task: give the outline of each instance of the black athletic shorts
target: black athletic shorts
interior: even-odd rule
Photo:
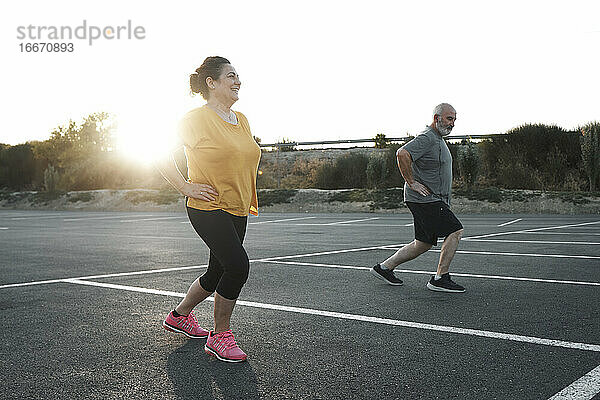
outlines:
[[[405,202],[413,216],[414,224],[415,239],[435,246],[439,237],[445,237],[463,228],[461,223],[449,208],[447,204],[441,201],[426,203]]]

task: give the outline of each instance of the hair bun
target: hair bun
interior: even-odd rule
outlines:
[[[194,93],[201,93],[200,76],[198,73],[194,73],[190,75],[190,88],[193,94]]]
[[[206,79],[210,77],[214,80],[220,79],[219,78],[223,65],[231,63],[227,59],[217,56],[212,56],[206,58],[200,67],[196,69],[195,73],[190,75],[190,87],[192,94],[200,93],[205,100],[208,100],[209,93],[209,89],[206,83]]]

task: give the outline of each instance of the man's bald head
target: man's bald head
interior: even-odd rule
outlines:
[[[449,112],[456,113],[456,111],[453,106],[448,103],[441,103],[436,106],[433,111],[433,116],[435,120],[435,115],[442,116],[444,112]]]
[[[454,126],[454,123],[456,119],[456,110],[450,104],[446,103],[442,103],[437,105],[434,109],[433,114],[433,121],[431,125],[432,128],[436,129],[441,136],[446,136],[450,134]]]

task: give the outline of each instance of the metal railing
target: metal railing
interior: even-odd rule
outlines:
[[[272,143],[260,144],[260,147],[269,148],[267,147],[278,148],[285,147],[306,146],[317,145],[340,144],[370,143],[373,143],[380,140],[378,139],[371,138],[369,139],[350,139],[346,140],[324,141],[302,142]],[[446,137],[446,140],[475,140],[488,139],[494,136],[502,135],[500,134],[488,134],[484,135],[464,135],[450,136]],[[412,136],[404,136],[406,137],[394,138],[385,138],[386,142],[390,143],[397,142],[405,142],[413,138]]]

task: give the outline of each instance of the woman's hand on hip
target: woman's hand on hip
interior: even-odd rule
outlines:
[[[212,196],[219,196],[215,189],[211,186],[206,184],[201,184],[197,183],[187,182],[181,191],[185,196],[196,199],[207,201],[214,201],[216,198]]]

